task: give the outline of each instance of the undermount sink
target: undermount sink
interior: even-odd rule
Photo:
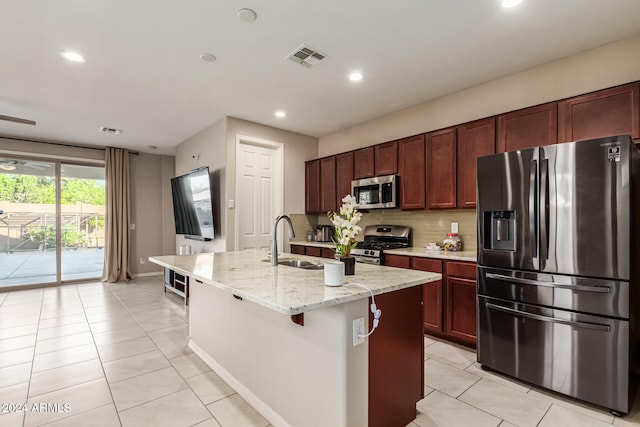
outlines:
[[[283,259],[278,262],[278,265],[282,265],[287,266],[304,269],[311,270],[322,270],[324,267],[324,265],[302,260],[294,259]],[[266,261],[271,261],[267,259]]]

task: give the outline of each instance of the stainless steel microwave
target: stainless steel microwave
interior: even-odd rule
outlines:
[[[353,180],[351,185],[352,189],[352,194],[356,199],[359,209],[397,208],[397,185],[398,179],[396,175],[383,176],[365,179]]]

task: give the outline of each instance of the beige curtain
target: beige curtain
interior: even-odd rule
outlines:
[[[132,278],[129,268],[129,256],[130,234],[129,228],[130,218],[129,164],[129,154],[128,150],[108,147],[105,153],[106,199],[105,259],[102,280],[110,282],[125,281]]]

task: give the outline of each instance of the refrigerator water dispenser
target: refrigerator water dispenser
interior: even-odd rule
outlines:
[[[489,212],[484,212],[484,226],[485,230],[484,239],[484,249],[507,251],[516,251],[515,230],[515,211],[491,211]]]

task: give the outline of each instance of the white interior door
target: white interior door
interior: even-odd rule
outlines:
[[[237,208],[238,250],[253,248],[270,248],[272,221],[282,210],[282,172],[281,147],[259,144],[250,141],[240,140],[237,152]]]

